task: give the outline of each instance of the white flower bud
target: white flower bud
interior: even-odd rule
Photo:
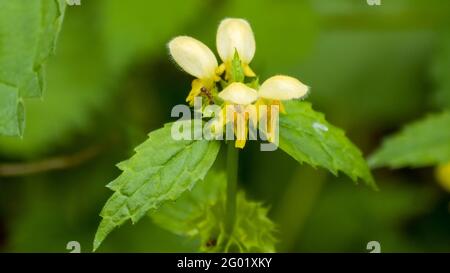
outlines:
[[[267,99],[278,100],[287,100],[301,98],[308,94],[309,87],[302,83],[298,80],[292,77],[279,75],[278,76],[274,76],[268,79],[261,85],[258,93],[259,97]]]
[[[216,70],[218,66],[217,59],[211,50],[203,43],[191,37],[185,36],[180,36],[171,40],[168,45],[169,50],[171,55],[177,64],[186,72],[200,79],[210,79],[214,78]]]
[[[255,101],[258,97],[257,91],[253,89],[242,83],[236,82],[234,82],[228,86],[222,91],[219,93],[219,97],[223,100],[227,102],[235,104],[246,105],[250,104]]]
[[[253,32],[250,25],[247,21],[242,19],[237,19],[229,18],[221,21],[221,22],[218,28],[216,40],[217,48],[219,54],[222,60],[225,62],[232,60],[234,56],[236,49],[242,62],[246,64],[250,63],[255,53],[255,41],[254,37]]]

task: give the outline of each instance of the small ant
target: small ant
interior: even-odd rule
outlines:
[[[207,88],[205,87],[201,87],[200,92],[201,90],[201,93],[205,95],[208,99],[210,104],[213,104],[213,98],[211,94]]]

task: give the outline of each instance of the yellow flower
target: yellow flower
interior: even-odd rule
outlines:
[[[192,88],[186,100],[192,107],[195,96],[206,95],[208,101],[212,103],[216,94],[225,102],[220,112],[211,123],[215,135],[222,133],[224,125],[232,121],[235,127],[233,132],[236,136],[236,147],[244,148],[249,130],[248,121],[256,127],[258,122],[268,122],[266,127],[268,140],[273,142],[277,131],[275,125],[278,119],[278,111],[285,113],[282,101],[303,98],[309,93],[309,87],[293,77],[278,75],[268,79],[256,90],[243,83],[239,82],[246,79],[242,76],[252,77],[256,76],[249,66],[255,54],[256,49],[254,35],[250,25],[245,19],[228,18],[221,21],[217,30],[216,43],[218,53],[223,63],[219,65],[213,52],[201,42],[188,36],[179,36],[170,41],[168,45],[171,56],[182,69],[197,78],[192,82]],[[235,74],[239,64],[233,63],[237,53],[242,69],[239,73],[239,78]],[[225,71],[224,80],[220,85],[216,85]],[[269,106],[260,111],[259,105]],[[217,93],[224,84],[226,86],[221,92]],[[251,86],[257,86],[257,82],[251,82]]]
[[[304,98],[309,93],[309,87],[292,77],[282,75],[278,75],[270,78],[263,82],[258,91],[258,96],[259,98],[256,104],[259,108],[259,105],[268,105],[268,110],[265,114],[258,112],[258,116],[260,120],[265,120],[267,123],[266,127],[267,131],[266,133],[269,141],[272,142],[275,140],[275,132],[276,128],[273,128],[272,123],[273,116],[272,115],[272,106],[278,106],[281,113],[285,113],[284,107],[281,101]],[[265,119],[261,118],[265,115]]]
[[[281,75],[277,75],[270,78],[265,81],[259,88],[258,95],[260,99],[259,104],[278,105],[282,113],[285,113],[284,107],[281,101],[285,100],[298,99],[303,98],[307,95],[309,91],[309,87],[301,82],[295,78],[288,76]],[[268,103],[265,102],[268,101]]]
[[[260,86],[258,94],[260,98],[275,100],[286,100],[297,99],[302,98],[308,94],[309,87],[302,83],[298,80],[292,77],[280,75],[272,77],[268,79]]]
[[[229,18],[222,20],[218,28],[216,39],[216,44],[219,55],[223,62],[219,71],[222,72],[226,69],[228,72],[235,53],[237,52],[242,63],[244,74],[249,77],[254,77],[256,76],[249,66],[249,64],[253,58],[256,50],[254,34],[249,23],[243,19]]]
[[[442,165],[438,166],[436,169],[436,176],[437,180],[442,187],[446,190],[450,192],[450,161],[449,163]]]
[[[219,79],[216,73],[218,66],[217,60],[213,52],[203,43],[191,37],[185,36],[180,36],[171,40],[168,45],[170,53],[175,62],[185,71],[189,74],[197,78],[192,83],[192,88],[186,100],[191,106],[193,105],[194,97],[198,96],[203,88],[210,90],[214,87],[215,83]]]

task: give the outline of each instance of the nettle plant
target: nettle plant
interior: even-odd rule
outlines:
[[[135,149],[136,154],[128,160],[117,165],[124,173],[106,186],[114,191],[101,212],[102,219],[94,240],[95,251],[111,231],[129,220],[135,223],[145,216],[151,217],[155,223],[176,234],[193,238],[199,242],[199,250],[210,252],[275,252],[276,226],[267,216],[268,210],[261,203],[250,201],[238,187],[238,151],[244,148],[247,140],[256,140],[255,134],[265,144],[280,148],[299,162],[322,167],[336,175],[340,170],[355,181],[361,179],[372,188],[376,187],[368,167],[361,153],[345,135],[343,131],[328,123],[322,114],[313,110],[310,103],[301,101],[308,93],[308,87],[296,79],[288,76],[274,76],[266,80],[260,85],[257,75],[249,66],[255,54],[255,39],[249,23],[242,19],[225,19],[219,25],[216,42],[221,62],[220,66],[212,51],[200,41],[186,36],[177,37],[169,42],[168,48],[175,62],[186,72],[195,77],[192,83],[192,88],[186,100],[198,115],[192,120],[183,118],[149,134],[149,138]],[[221,146],[227,146],[225,160],[218,156]],[[179,109],[171,112],[177,114],[184,112]],[[261,150],[271,151],[275,149],[265,149],[261,145]],[[206,132],[209,137],[198,135]]]

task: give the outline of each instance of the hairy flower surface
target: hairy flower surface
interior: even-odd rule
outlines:
[[[218,28],[216,40],[216,44],[219,55],[224,63],[222,66],[229,67],[233,59],[235,52],[237,52],[242,62],[243,70],[245,76],[252,77],[256,76],[249,66],[249,64],[253,58],[256,50],[256,45],[254,35],[250,25],[245,19],[235,19],[229,18],[222,20]]]
[[[242,83],[234,82],[236,83],[232,83],[219,93],[219,97],[226,102],[234,104],[243,105],[247,105],[253,103],[258,97],[258,92],[255,90]]]

